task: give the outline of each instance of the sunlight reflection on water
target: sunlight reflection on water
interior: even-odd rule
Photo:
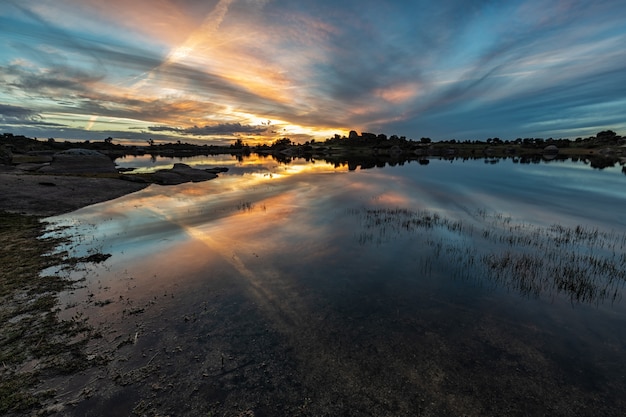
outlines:
[[[564,358],[576,354],[583,365],[596,373],[579,375],[569,381],[574,393],[589,377],[608,395],[624,392],[626,382],[593,378],[598,373],[610,375],[625,371],[623,362],[610,369],[595,359],[599,353],[617,361],[626,343],[622,277],[609,288],[612,293],[602,298],[595,287],[558,288],[557,271],[542,276],[544,270],[560,271],[580,251],[600,256],[614,242],[612,262],[619,266],[626,246],[626,223],[619,207],[626,207],[625,176],[606,171],[580,170],[578,164],[520,166],[507,161],[491,166],[478,161],[452,163],[434,160],[427,166],[410,164],[400,167],[349,172],[327,164],[259,165],[231,164],[233,171],[208,182],[168,187],[154,185],[137,193],[50,219],[59,225],[72,226],[64,232],[74,236],[71,252],[78,257],[97,251],[114,255],[106,262],[71,273],[73,279],[85,278],[85,288],[65,295],[61,301],[71,307],[62,313],[69,316],[79,309],[97,321],[130,332],[173,332],[164,326],[163,317],[196,314],[193,309],[208,300],[217,305],[242,294],[296,352],[299,363],[310,372],[333,371],[344,377],[355,371],[349,363],[376,363],[385,379],[387,366],[407,385],[427,391],[434,398],[446,390],[440,386],[425,387],[418,376],[421,372],[434,372],[432,363],[413,363],[409,358],[433,349],[438,369],[462,377],[469,356],[480,363],[488,345],[497,347],[533,369],[545,362],[562,379]],[[602,245],[589,237],[589,247],[570,242],[577,229],[586,236],[596,230],[612,233]],[[318,363],[314,352],[334,352],[344,364]],[[382,363],[367,349],[399,352],[397,358]],[[503,372],[502,363],[489,371],[486,366],[474,369],[488,380],[491,372]],[[228,160],[198,159],[197,163],[215,166]],[[350,346],[351,339],[365,349],[356,353]],[[193,334],[176,334],[192,345]],[[382,381],[361,382],[379,390]],[[571,296],[574,291],[585,291],[591,298]],[[94,300],[111,300],[104,307],[94,304]],[[504,399],[515,395],[502,387]],[[463,341],[473,339],[470,347],[462,348]],[[555,257],[554,266],[542,257]],[[564,229],[549,229],[556,223]],[[564,249],[553,247],[558,240]]]

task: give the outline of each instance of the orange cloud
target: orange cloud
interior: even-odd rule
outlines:
[[[421,86],[417,83],[403,83],[405,84],[394,85],[387,88],[378,89],[373,93],[377,96],[392,104],[402,104],[409,101],[417,96]]]

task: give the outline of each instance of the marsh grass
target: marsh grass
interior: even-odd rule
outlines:
[[[363,209],[359,210],[351,209],[348,214],[356,215],[362,228],[357,234],[357,240],[360,245],[376,244],[381,245],[406,233],[418,238],[421,246],[417,255],[420,273],[432,271],[433,261],[441,262],[453,276],[465,279],[484,280],[517,291],[522,295],[538,297],[545,296],[564,295],[574,302],[598,304],[607,301],[614,302],[621,299],[623,286],[626,282],[626,234],[580,225],[573,227],[555,224],[546,227],[532,224],[516,222],[509,216],[499,213],[491,213],[483,209],[475,211],[468,221],[447,218],[435,213],[423,210],[414,211],[406,208]]]
[[[77,320],[59,321],[56,314],[57,302],[56,295],[62,290],[69,288],[73,283],[54,276],[40,276],[40,271],[64,262],[65,253],[57,253],[49,256],[62,241],[54,238],[39,238],[46,229],[40,218],[4,212],[0,212],[0,239],[3,243],[0,250],[0,414],[7,415],[26,412],[41,405],[42,401],[51,396],[51,392],[37,392],[36,388],[43,378],[54,375],[71,373],[89,366],[83,348],[91,331],[84,321]]]

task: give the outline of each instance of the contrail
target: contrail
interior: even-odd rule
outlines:
[[[207,38],[214,34],[219,28],[228,11],[230,4],[235,0],[220,0],[213,11],[206,17],[200,27],[189,36],[183,44],[171,51],[164,63],[160,66],[162,66],[177,62],[185,58],[191,53],[200,45],[206,42]]]
[[[209,13],[202,23],[199,28],[192,32],[186,40],[180,45],[171,50],[167,57],[162,63],[145,74],[145,78],[139,81],[132,86],[132,90],[138,90],[154,79],[155,75],[165,68],[181,61],[191,54],[200,46],[207,43],[211,36],[217,32],[228,11],[230,5],[235,0],[220,0],[211,13]]]

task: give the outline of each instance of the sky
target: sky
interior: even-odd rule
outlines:
[[[369,0],[0,0],[0,131],[40,138],[135,141],[160,140],[228,144],[239,138],[250,144],[272,142],[285,136],[299,143],[347,134],[350,130],[436,140],[535,137],[573,138],[590,136],[608,128],[626,136],[626,2],[622,0],[593,1],[559,0],[500,1],[488,0],[389,1]]]

